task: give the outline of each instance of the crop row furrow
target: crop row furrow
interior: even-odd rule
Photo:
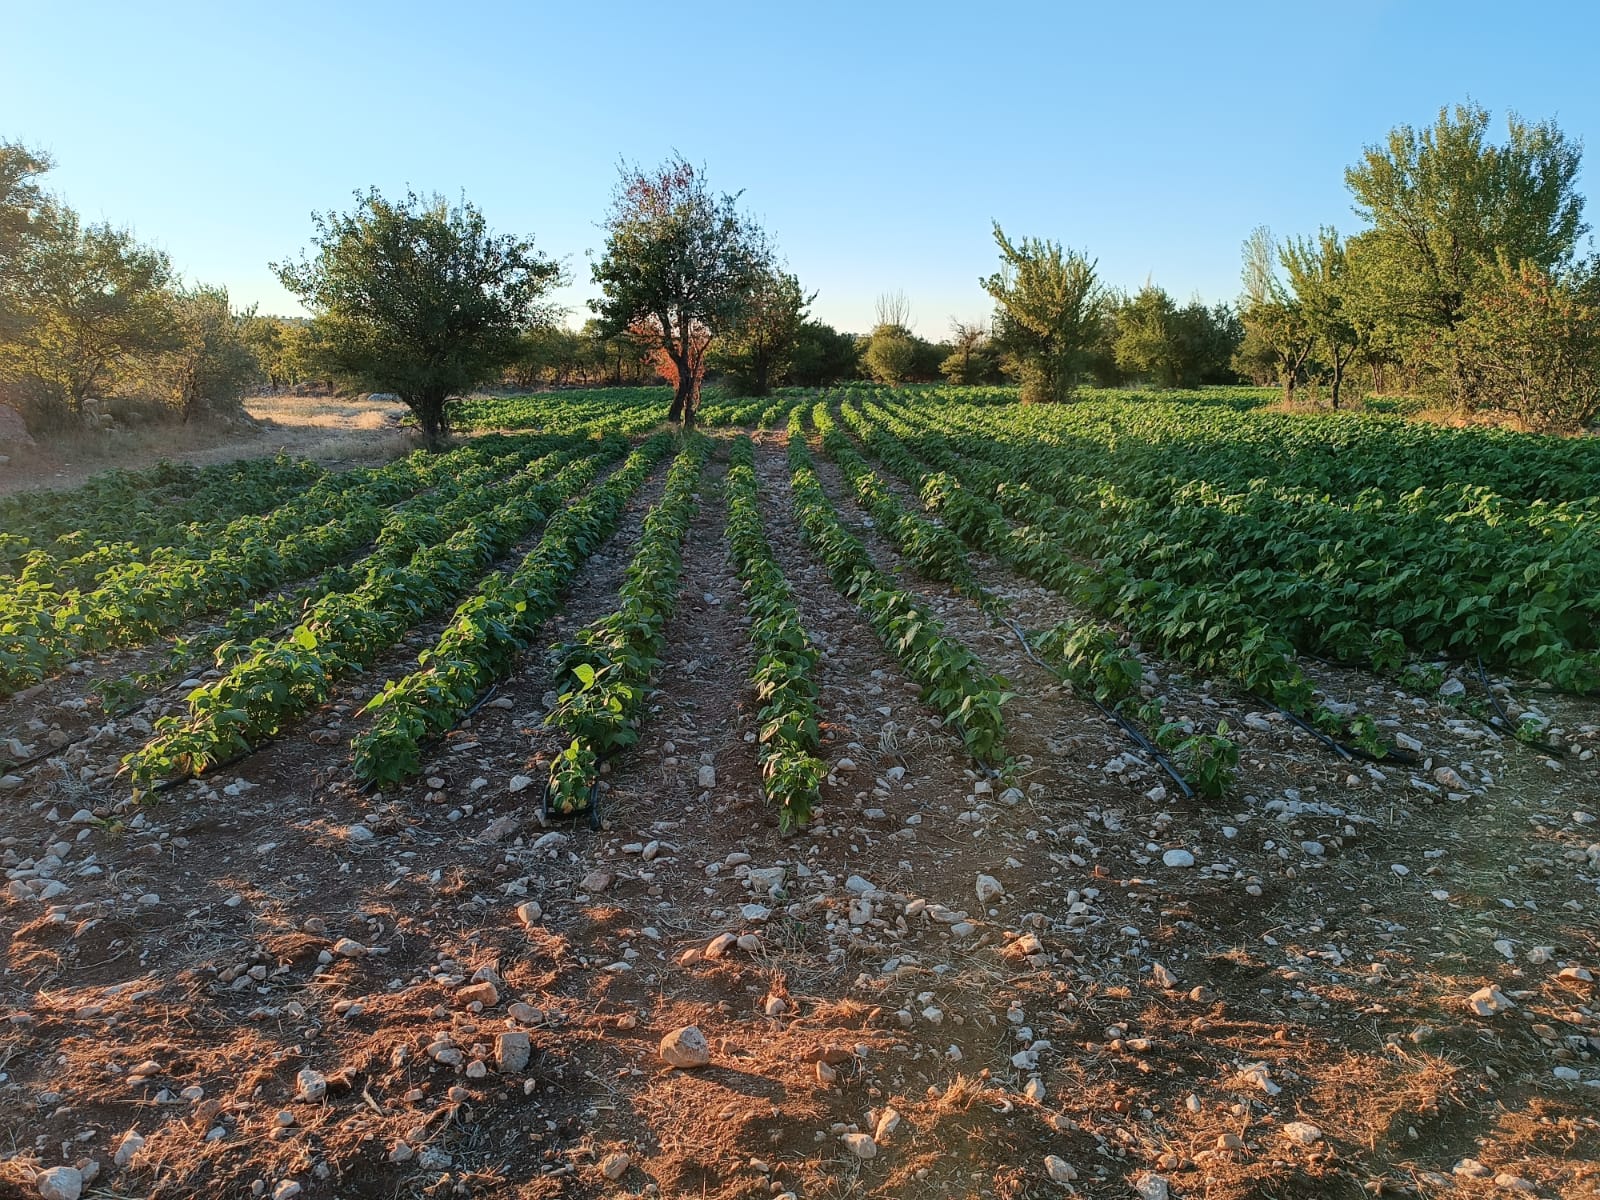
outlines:
[[[695,506],[695,492],[713,444],[709,438],[691,432],[669,471],[664,494],[645,519],[640,541],[626,571],[617,609],[582,631],[573,643],[562,648],[556,679],[557,701],[545,721],[568,740],[551,764],[547,794],[548,808],[562,814],[588,808],[591,788],[597,783],[599,761],[637,741],[639,713],[666,644],[666,625],[677,603],[682,563],[681,550]]]
[[[614,531],[628,502],[674,443],[671,435],[659,434],[643,443],[615,473],[552,518],[538,544],[510,573],[489,575],[459,607],[434,645],[419,656],[419,669],[387,684],[362,710],[374,720],[353,742],[355,773],[368,782],[391,785],[419,772],[426,740],[442,735],[467,711],[486,687],[509,671],[517,656],[555,613],[576,572]]]
[[[472,517],[441,541],[420,546],[404,564],[375,567],[356,590],[324,596],[289,635],[275,642],[259,641],[226,674],[189,694],[187,717],[168,717],[158,723],[156,737],[124,760],[136,787],[169,777],[200,774],[218,763],[244,753],[325,699],[338,675],[359,667],[459,594],[481,571],[544,520],[559,502],[590,484],[608,453],[613,457],[621,448],[613,445],[603,452],[571,461],[549,480],[558,456],[544,457],[489,492],[508,496]]]
[[[818,655],[799,617],[790,588],[768,542],[760,512],[752,440],[743,436],[734,443],[726,484],[728,503],[727,532],[731,562],[741,581],[754,655],[750,681],[757,703],[757,753],[767,799],[779,806],[781,828],[788,829],[805,823],[818,799],[827,768],[820,758],[820,714],[814,673]]]

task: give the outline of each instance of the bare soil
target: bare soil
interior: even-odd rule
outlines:
[[[1238,789],[1218,804],[1188,798],[969,600],[905,571],[899,578],[1019,693],[1009,708],[1014,780],[979,771],[798,539],[781,435],[762,434],[756,463],[770,539],[816,642],[831,775],[813,825],[786,837],[759,793],[744,607],[726,552],[720,452],[702,486],[665,664],[635,747],[604,778],[604,826],[541,824],[537,780],[558,744],[541,724],[552,682],[551,656],[537,652],[434,751],[421,779],[386,794],[361,791],[347,768],[361,703],[437,634],[438,622],[345,686],[315,717],[228,771],[133,807],[113,768],[174,697],[115,722],[98,713],[88,683],[133,659],[115,655],[0,706],[0,731],[35,747],[82,737],[26,771],[0,809],[0,859],[13,892],[0,902],[0,1194],[37,1195],[36,1171],[68,1163],[94,1172],[93,1195],[340,1197],[1226,1197],[1597,1195],[1600,1176],[1600,1027],[1593,975],[1600,975],[1600,705],[1532,693],[1568,752],[1556,759],[1501,737],[1448,703],[1357,672],[1315,668],[1319,685],[1424,747],[1417,765],[1344,761],[1260,706],[1148,658],[1150,686],[1196,722],[1226,718],[1244,748]],[[559,643],[612,606],[659,474],[583,572],[542,643]],[[1039,628],[1072,610],[979,555],[973,563],[1021,625]],[[657,1057],[659,1039],[686,1024],[706,1034],[711,1065],[679,1071]],[[883,566],[897,562],[820,457],[822,482]],[[527,1068],[501,1066],[495,1041],[506,1032],[530,1037]],[[1468,997],[1498,987],[1497,1015],[1477,1015]],[[39,899],[40,865],[67,890]],[[980,874],[1002,890],[980,903]],[[126,1133],[145,1140],[116,1162]]]
[[[381,464],[421,444],[400,422],[408,410],[401,404],[329,397],[264,395],[247,398],[244,405],[254,423],[209,421],[191,424],[130,427],[42,440],[35,447],[11,450],[9,462],[0,467],[0,495],[36,490],[76,487],[98,472],[114,468],[138,469],[163,460],[208,465],[244,458],[270,457],[280,453],[337,466]]]

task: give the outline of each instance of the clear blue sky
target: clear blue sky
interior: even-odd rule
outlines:
[[[311,209],[345,208],[355,187],[466,193],[497,230],[531,233],[546,251],[567,260],[576,283],[561,295],[580,322],[590,287],[587,260],[622,157],[651,165],[675,149],[706,166],[715,186],[743,192],[807,287],[819,291],[815,314],[846,329],[865,329],[879,292],[904,289],[922,335],[939,338],[952,317],[981,318],[990,308],[975,280],[995,267],[989,223],[1089,250],[1109,284],[1135,288],[1149,276],[1179,296],[1231,300],[1238,291],[1239,244],[1257,223],[1283,234],[1354,224],[1341,171],[1396,122],[1427,123],[1441,105],[1472,97],[1502,119],[1507,108],[1557,122],[1600,156],[1600,96],[1590,59],[1600,39],[1600,7],[1348,0],[1338,4],[988,4],[542,3],[26,3],[0,2],[0,133],[54,155],[53,187],[89,217],[126,224],[165,249],[189,278],[226,284],[237,302],[296,312],[266,265],[306,245]]]

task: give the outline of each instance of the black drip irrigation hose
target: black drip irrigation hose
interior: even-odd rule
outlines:
[[[1186,799],[1193,799],[1195,795],[1191,786],[1159,749],[1119,713],[1108,707],[1092,696],[1086,696],[1101,713],[1116,724],[1127,737],[1140,749],[1151,756],[1156,762],[1175,782]],[[1018,638],[1027,657],[1038,666],[1057,678],[1061,676],[1035,655],[1028,641],[1024,631],[1016,621],[1007,618],[1005,622]]]
[[[1514,740],[1553,757],[1565,757],[1567,752],[1565,748],[1546,739],[1526,740],[1518,736],[1510,715],[1500,702],[1492,687],[1481,654],[1477,658],[1476,668],[1477,676],[1500,722],[1481,721],[1498,732],[1508,734]]]
[[[574,818],[587,814],[590,829],[597,832],[601,829],[602,818],[599,797],[599,787],[600,781],[598,777],[590,784],[587,803],[584,808],[576,809],[555,813],[556,818]],[[548,774],[541,790],[540,803],[541,822],[546,825],[550,824],[552,813],[549,802],[550,796],[550,778]]]
[[[155,785],[149,790],[153,793],[164,793],[190,781],[197,781],[207,775],[227,769],[253,756],[270,743],[271,738],[227,760],[212,765],[204,771],[196,773],[192,772],[183,774]]]
[[[1317,740],[1344,760],[1351,761],[1356,757],[1357,752],[1332,738],[1297,714],[1273,702],[1253,695],[1251,699],[1258,703],[1268,706]]]

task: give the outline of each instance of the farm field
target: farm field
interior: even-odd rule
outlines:
[[[123,472],[70,491],[0,498],[0,1194],[36,1195],[39,1171],[72,1166],[94,1196],[1231,1197],[1597,1195],[1600,1161],[1600,440],[1433,427],[1386,416],[1271,412],[1260,389],[1209,389],[1178,399],[1091,390],[1073,404],[1019,406],[1014,388],[854,388],[705,403],[698,433],[664,432],[665,388],[473,399],[454,448],[337,473],[290,457]]]

